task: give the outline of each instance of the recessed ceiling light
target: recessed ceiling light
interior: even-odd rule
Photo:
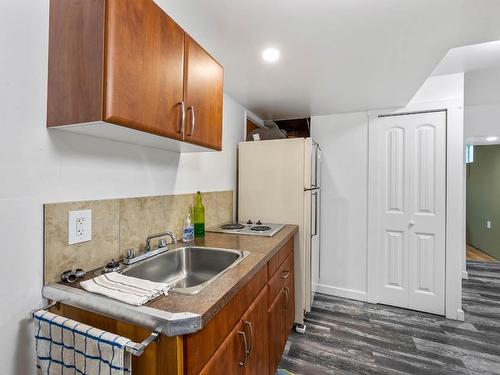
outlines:
[[[274,63],[278,61],[280,57],[280,51],[274,48],[266,48],[262,53],[262,57],[265,61],[270,63]]]
[[[486,141],[490,142],[494,142],[498,140],[498,137],[494,136],[489,136],[491,137],[487,137],[486,140]]]

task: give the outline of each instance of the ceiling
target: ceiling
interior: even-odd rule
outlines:
[[[225,66],[225,91],[250,110],[265,119],[278,119],[404,106],[451,48],[478,43],[500,40],[500,1],[495,0],[237,0],[154,0]],[[273,65],[263,63],[260,52],[269,45],[281,50],[281,61]]]

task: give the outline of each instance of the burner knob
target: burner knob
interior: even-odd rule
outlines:
[[[262,225],[262,223],[259,219],[256,224],[258,225]]]
[[[253,224],[254,223],[250,220],[248,220],[247,223],[249,225]]]

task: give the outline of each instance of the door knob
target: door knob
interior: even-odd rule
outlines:
[[[409,223],[410,226],[414,226],[415,225],[415,221],[411,220]]]

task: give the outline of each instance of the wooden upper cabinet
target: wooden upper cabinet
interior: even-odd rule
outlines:
[[[103,45],[105,14],[102,0],[50,0],[49,39],[48,82],[47,127],[102,121],[103,83],[103,63],[104,49]]]
[[[223,94],[223,68],[200,46],[189,35],[185,34],[185,56],[184,97],[187,110],[184,139],[188,142],[195,144],[220,150],[222,146],[222,116]]]
[[[215,150],[221,150],[222,124],[223,68],[191,38],[152,0],[50,0],[48,100],[47,127],[57,127],[69,131],[183,152],[205,151],[209,148]]]
[[[151,0],[107,0],[106,54],[105,61],[105,87],[106,91],[104,111],[104,120],[124,126],[158,135],[181,139],[179,131],[181,121],[180,104],[183,100],[184,33],[184,31]]]

